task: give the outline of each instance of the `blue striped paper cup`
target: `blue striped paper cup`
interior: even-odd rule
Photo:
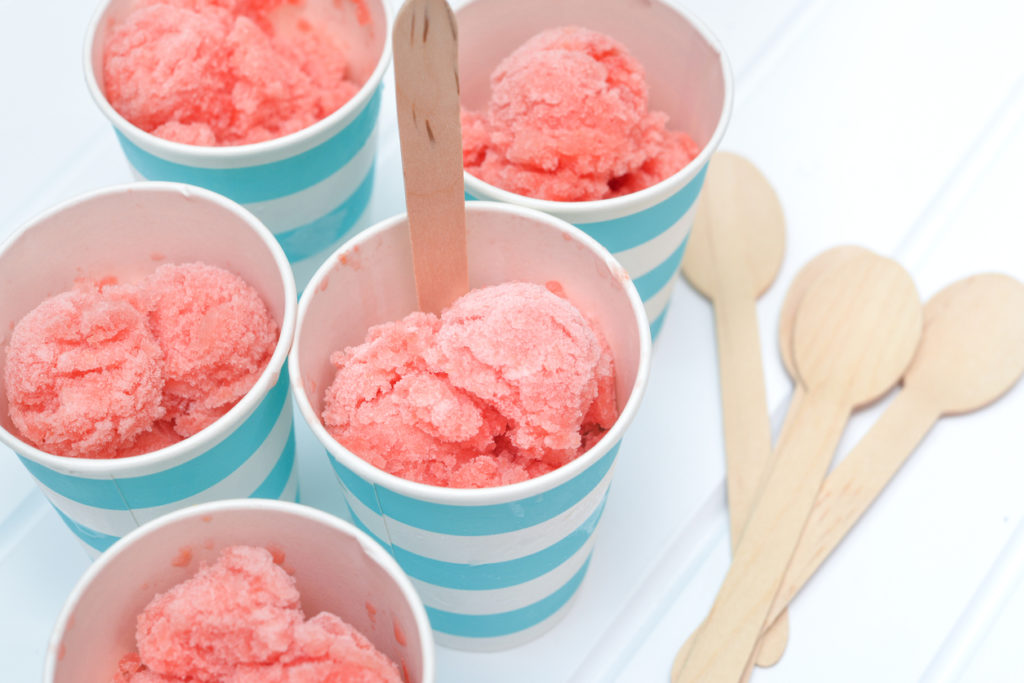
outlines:
[[[471,110],[485,110],[490,94],[490,75],[499,62],[532,36],[548,28],[571,25],[584,27],[610,35],[625,45],[646,69],[651,109],[669,113],[669,126],[685,131],[703,148],[700,154],[679,172],[652,187],[624,196],[596,201],[568,202],[535,199],[503,190],[465,173],[466,198],[500,201],[536,209],[568,221],[598,240],[621,262],[634,281],[643,300],[653,336],[657,337],[667,312],[677,272],[694,219],[696,201],[702,186],[708,161],[724,135],[732,104],[732,77],[725,54],[716,38],[694,16],[664,0],[589,0],[585,2],[552,2],[548,0],[469,0],[456,14],[459,26],[461,95],[463,106]]]
[[[308,2],[325,6],[325,11],[340,13],[353,31],[343,38],[354,47],[350,67],[353,76],[364,83],[356,95],[335,112],[301,131],[260,143],[224,147],[200,146],[171,142],[139,129],[114,110],[103,93],[102,48],[111,23],[122,20],[136,0],[107,0],[101,4],[88,29],[84,50],[85,79],[91,96],[112,125],[130,167],[138,179],[180,182],[205,187],[238,202],[258,217],[276,236],[291,262],[300,291],[323,259],[354,230],[368,203],[372,190],[377,149],[377,125],[383,78],[391,59],[390,34],[391,10],[384,0],[365,0],[370,19],[367,25],[359,24],[359,3]]]
[[[69,596],[53,630],[46,655],[43,680],[47,683],[74,683],[113,680],[120,657],[136,651],[136,618],[154,596],[193,576],[202,563],[214,563],[222,549],[237,545],[262,546],[283,557],[283,565],[294,575],[307,618],[324,611],[336,614],[363,634],[405,672],[408,683],[433,683],[436,677],[433,638],[421,600],[396,562],[364,533],[336,517],[307,506],[277,501],[229,500],[189,507],[152,521],[120,540],[86,571]]]
[[[324,392],[336,372],[328,359],[333,351],[363,342],[369,326],[399,319],[417,308],[406,218],[400,215],[368,229],[346,244],[318,270],[300,301],[296,339],[289,362],[293,391],[299,411],[327,450],[353,521],[390,551],[410,577],[422,597],[439,644],[462,649],[491,650],[515,646],[548,631],[566,611],[585,574],[609,487],[621,437],[636,414],[650,371],[650,335],[642,303],[628,275],[604,248],[572,225],[538,212],[506,204],[475,202],[466,206],[470,286],[479,287],[513,280],[562,283],[569,300],[598,323],[606,335],[614,357],[620,416],[611,430],[594,447],[561,469],[525,482],[486,489],[451,489],[407,481],[375,468],[337,443],[320,423]]]
[[[258,291],[280,328],[280,337],[268,365],[249,392],[220,419],[193,436],[164,449],[137,456],[115,459],[82,459],[48,454],[19,439],[10,418],[6,393],[0,389],[0,441],[14,451],[69,528],[93,557],[146,521],[191,504],[219,499],[249,497],[297,499],[298,489],[289,383],[285,363],[294,332],[297,294],[288,261],[272,234],[251,214],[229,200],[204,189],[171,183],[136,183],[96,191],[68,201],[31,220],[0,247],[0,372],[3,376],[9,334],[17,322],[44,299],[71,288],[77,280],[115,277],[122,281],[134,281],[162,264],[201,261],[235,272]]]

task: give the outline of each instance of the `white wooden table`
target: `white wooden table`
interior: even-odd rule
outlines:
[[[1002,271],[1024,280],[1024,9],[1018,0],[960,1],[688,0],[687,5],[722,39],[733,64],[737,87],[733,117],[723,147],[747,155],[765,171],[781,197],[790,230],[786,261],[779,280],[758,306],[773,423],[779,424],[791,389],[775,349],[777,311],[786,288],[800,264],[830,245],[854,242],[895,257],[911,271],[924,299],[953,280],[980,271]],[[1024,622],[1024,389],[1019,387],[986,412],[942,421],[868,514],[792,605],[790,647],[778,667],[756,672],[754,682],[1024,681],[1020,639]],[[675,649],[703,617],[729,565],[722,446],[711,310],[706,302],[680,282],[654,358],[654,372],[645,404],[624,443],[589,573],[567,618],[553,632],[522,649],[478,656],[440,649],[438,681],[664,681]],[[82,79],[81,42],[95,3],[79,0],[7,1],[0,34],[0,239],[36,213],[86,190],[131,180],[112,131],[89,99]],[[11,453],[0,448],[0,681],[38,681],[49,632],[68,592],[87,566],[87,558]],[[391,85],[387,85],[376,187],[364,226],[402,210]],[[338,513],[336,491],[323,453],[305,428],[298,441],[304,501]],[[857,415],[842,443],[844,453],[867,428],[881,405]]]

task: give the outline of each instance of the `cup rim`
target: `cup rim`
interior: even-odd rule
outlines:
[[[248,417],[278,380],[290,350],[297,318],[297,295],[294,277],[283,249],[268,228],[251,212],[226,197],[200,187],[168,181],[140,181],[102,188],[66,200],[30,219],[19,227],[0,246],[0,260],[15,243],[39,224],[73,207],[103,197],[141,192],[174,193],[214,203],[228,210],[246,223],[254,231],[271,253],[277,268],[283,290],[285,308],[273,354],[254,384],[234,406],[212,423],[195,434],[167,447],[146,453],[118,458],[80,458],[49,453],[28,443],[0,425],[0,442],[12,449],[17,455],[24,456],[51,470],[92,478],[116,475],[122,477],[134,476],[141,470],[148,471],[162,463],[174,461],[187,454],[205,452],[225,438],[229,430]]]
[[[413,614],[421,644],[423,668],[423,683],[433,683],[435,676],[435,652],[433,635],[423,603],[408,577],[391,555],[368,535],[349,522],[321,510],[293,502],[268,499],[227,499],[189,506],[163,515],[133,530],[118,540],[87,568],[66,599],[49,637],[44,670],[44,681],[52,681],[59,658],[60,642],[68,627],[68,622],[81,598],[93,581],[126,550],[144,536],[158,532],[163,528],[184,519],[228,511],[258,510],[299,517],[308,521],[325,525],[355,538],[365,554],[381,566],[398,587]]]
[[[262,157],[276,157],[291,147],[302,147],[327,134],[335,127],[360,112],[373,96],[391,62],[391,29],[393,22],[393,11],[388,0],[376,0],[384,12],[384,41],[381,54],[373,71],[352,98],[332,113],[304,128],[285,135],[254,143],[221,146],[197,145],[168,140],[143,130],[126,119],[112,106],[99,85],[92,63],[92,52],[100,24],[113,0],[104,0],[94,12],[86,30],[82,61],[87,89],[104,116],[120,131],[135,142],[141,142],[148,151],[162,158],[189,158],[198,165],[229,162],[246,165]]]
[[[632,214],[660,203],[689,183],[707,163],[713,153],[720,145],[731,117],[734,93],[733,75],[730,62],[721,42],[705,23],[688,10],[663,0],[653,0],[666,8],[673,11],[689,24],[717,55],[723,80],[723,93],[722,110],[713,134],[696,157],[674,174],[651,186],[628,194],[610,198],[580,201],[560,201],[535,198],[505,190],[480,179],[464,169],[464,182],[471,195],[489,200],[516,204],[558,216],[573,223],[585,223]],[[456,18],[463,9],[483,0],[466,0],[456,12]]]
[[[289,379],[295,404],[322,446],[327,449],[330,456],[363,479],[410,498],[434,503],[464,506],[499,504],[528,498],[551,490],[573,479],[607,453],[619,441],[638,411],[649,379],[652,349],[649,324],[643,303],[632,281],[622,267],[600,243],[572,224],[551,215],[526,207],[490,201],[473,201],[466,204],[466,213],[501,213],[512,214],[548,225],[566,237],[582,244],[605,262],[611,272],[619,274],[625,295],[629,299],[640,339],[639,358],[636,375],[627,400],[613,425],[597,443],[572,461],[548,473],[516,483],[478,489],[444,487],[408,480],[379,469],[341,445],[330,435],[313,409],[305,389],[300,370],[300,350],[303,325],[310,303],[320,290],[320,284],[343,254],[359,248],[366,242],[406,221],[407,214],[403,213],[376,223],[342,245],[317,269],[299,301],[296,331],[289,359]]]

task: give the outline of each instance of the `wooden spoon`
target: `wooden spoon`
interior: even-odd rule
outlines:
[[[799,304],[820,276],[840,265],[848,259],[872,253],[858,246],[846,245],[832,248],[818,255],[803,266],[793,279],[780,308],[778,335],[780,356],[784,366],[794,383],[793,390],[786,419],[781,427],[779,439],[791,429],[792,418],[796,413],[795,407],[804,392],[792,360],[792,343],[793,329]],[[764,667],[771,666],[778,662],[784,652],[788,638],[788,620],[783,612],[772,626],[762,634],[757,655],[757,664]],[[692,645],[692,635],[679,651],[676,660],[678,666],[684,661]],[[749,680],[749,670],[742,680]],[[741,525],[747,523],[745,518],[740,521]]]
[[[752,656],[769,611],[802,532],[847,419],[854,408],[879,397],[895,383],[909,364],[921,333],[922,317],[920,302],[910,277],[895,261],[868,255],[848,262],[822,276],[807,293],[797,312],[793,341],[794,361],[805,390],[789,434],[778,445],[773,466],[763,485],[734,556],[734,560],[705,623],[699,629],[692,648],[673,681],[739,681]]]
[[[784,366],[794,383],[790,406],[795,406],[802,396],[803,388],[792,359],[792,338],[797,309],[805,294],[819,277],[851,258],[867,253],[866,249],[850,245],[842,245],[823,252],[804,265],[794,278],[780,309],[778,333],[779,351]],[[762,635],[757,656],[757,665],[763,667],[774,666],[784,653],[788,639],[788,619],[784,611]],[[791,419],[786,419],[780,431],[780,439],[791,427]],[[796,414],[793,409],[786,413],[788,418]]]
[[[682,265],[680,270],[692,286],[713,302],[715,314],[727,473],[727,489],[733,546],[737,543],[751,507],[758,484],[771,456],[771,427],[767,409],[761,351],[755,303],[774,281],[782,264],[785,240],[784,220],[781,205],[767,180],[753,164],[741,156],[720,151],[712,157]]]
[[[457,61],[457,30],[454,16],[445,0],[407,0],[398,13],[392,35],[399,137],[418,302],[421,310],[438,313],[455,299],[468,291],[461,126]]]
[[[864,513],[941,416],[966,413],[987,406],[1010,390],[1024,373],[1024,285],[1004,274],[981,274],[955,282],[932,297],[925,307],[923,334],[919,348],[903,380],[902,389],[855,448],[834,468],[821,488],[806,527],[769,614],[769,621],[775,619]]]

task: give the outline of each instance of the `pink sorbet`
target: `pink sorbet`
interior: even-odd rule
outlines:
[[[667,114],[647,110],[648,93],[643,68],[620,43],[603,34],[577,27],[562,27],[544,31],[529,40],[502,61],[491,76],[491,95],[486,112],[462,111],[464,168],[477,178],[503,189],[535,198],[560,201],[596,200],[631,193],[659,182],[678,171],[699,154],[700,149],[685,132],[666,130]]]
[[[44,301],[17,323],[7,348],[4,380],[11,420],[20,437],[46,452],[72,457],[109,458],[136,455],[164,448],[198,432],[229,410],[255,383],[273,353],[278,337],[278,326],[255,290],[233,273],[209,265],[196,263],[162,266],[140,282],[124,284],[88,283]]]
[[[239,145],[259,142],[299,131],[337,110],[358,91],[360,84],[351,80],[345,45],[322,19],[303,16],[303,0],[136,0],[128,16],[111,27],[103,49],[103,82],[106,97],[115,110],[135,126],[168,140],[197,145]]]
[[[210,424],[226,412],[253,386],[272,356],[278,337],[278,327],[258,293],[240,277],[223,269],[200,263],[162,265],[131,291],[132,302],[148,315],[148,324],[163,351],[163,403],[176,432],[182,437],[191,436]]]
[[[400,683],[399,669],[364,636],[334,614],[323,612],[306,621],[294,578],[275,563],[271,552],[261,547],[237,546],[224,549],[215,564],[202,567],[194,577],[155,597],[137,618],[136,639],[138,653],[123,656],[112,683],[301,683],[305,682]]]
[[[331,355],[338,372],[326,393],[322,419],[327,429],[341,444],[376,467],[406,479],[441,486],[476,488],[514,483],[552,471],[581,455],[611,427],[618,415],[611,353],[602,334],[571,302],[553,292],[561,287],[512,282],[474,290],[456,301],[439,316],[415,311],[401,320],[370,328],[365,343]]]
[[[11,420],[22,437],[46,452],[85,458],[114,457],[145,435],[166,412],[160,400],[164,383],[162,368],[163,354],[143,315],[130,304],[105,297],[96,288],[66,292],[45,300],[23,318],[14,329],[7,349],[4,378]]]

